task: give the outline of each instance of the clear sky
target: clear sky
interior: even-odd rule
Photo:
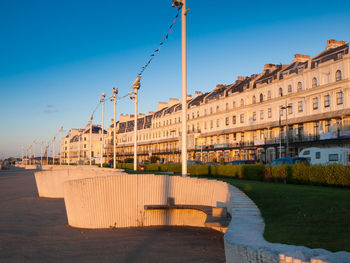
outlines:
[[[0,0],[0,111],[1,115],[0,134],[0,159],[11,156],[20,157],[22,144],[28,146],[34,140],[48,142],[59,135],[59,126],[65,128],[84,128],[103,91],[110,97],[113,87],[118,87],[121,96],[129,92],[138,72],[161,42],[174,18],[176,11],[171,5],[172,1],[164,0],[143,1],[101,0]],[[190,9],[187,20],[188,30],[188,93],[193,95],[196,90],[205,92],[214,89],[217,84],[231,84],[237,77],[261,72],[265,63],[291,63],[294,54],[299,53],[313,56],[325,49],[327,39],[350,41],[350,1],[299,1],[241,1],[223,0],[211,1],[188,0],[187,5]],[[177,21],[168,40],[143,74],[139,96],[139,112],[144,113],[156,110],[158,101],[168,101],[168,97],[181,98],[181,21]],[[117,113],[133,113],[133,102],[126,98],[118,102]],[[109,125],[113,112],[113,104],[108,101],[105,107],[105,126]],[[101,106],[94,115],[94,123],[101,123]],[[37,144],[37,156],[40,151]]]

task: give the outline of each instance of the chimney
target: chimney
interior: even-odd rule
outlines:
[[[153,112],[149,112],[148,111],[147,116],[152,115],[155,113]]]
[[[243,76],[238,76],[237,79],[238,82],[240,82],[244,80],[246,78]]]
[[[168,107],[168,103],[164,102],[158,102],[158,111],[162,110],[164,108]]]
[[[179,100],[175,98],[169,98],[169,104],[168,102],[169,107],[170,107],[180,102],[179,101]]]
[[[347,43],[343,40],[339,41],[333,40],[335,39],[331,39],[327,41],[326,50],[338,47],[346,44]]]
[[[310,59],[310,56],[309,55],[295,54],[294,57],[293,62],[304,62]]]
[[[195,98],[202,95],[204,94],[200,91],[195,91],[195,97],[194,95]]]
[[[269,73],[275,70],[276,68],[277,70],[278,65],[272,64],[265,64],[264,67],[264,72],[268,74]]]

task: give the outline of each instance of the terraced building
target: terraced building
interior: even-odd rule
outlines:
[[[222,158],[226,161],[241,159],[254,159],[264,162],[269,162],[281,155],[297,156],[301,149],[312,146],[349,146],[350,130],[350,91],[350,65],[349,44],[344,41],[329,40],[325,50],[312,58],[306,55],[296,54],[291,64],[287,65],[266,64],[261,73],[245,77],[239,77],[234,83],[227,85],[218,85],[213,91],[206,93],[197,92],[193,97],[188,97],[188,159],[196,159],[204,161],[220,160]],[[146,115],[139,115],[137,123],[138,133],[138,161],[147,160],[152,156],[157,156],[166,162],[179,162],[181,153],[181,103],[176,99],[170,99],[168,103],[159,103],[157,112],[152,112]],[[132,115],[121,115],[118,123],[117,136],[117,155],[119,162],[129,158],[133,158],[133,137],[134,121]],[[113,132],[112,125],[108,131],[107,146],[107,159],[112,159],[113,153],[112,140]],[[289,144],[287,154],[286,150],[287,139]]]

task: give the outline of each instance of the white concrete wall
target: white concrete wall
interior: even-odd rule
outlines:
[[[63,189],[65,181],[69,180],[73,180],[94,177],[98,176],[113,175],[118,175],[124,173],[119,170],[105,169],[101,168],[87,169],[72,168],[74,169],[64,169],[46,170],[35,172],[35,178],[39,196],[41,197],[56,198],[64,198],[64,193]]]
[[[333,253],[323,249],[310,249],[306,247],[271,243],[266,241],[263,236],[265,225],[258,208],[245,194],[238,189],[230,185],[229,188],[233,214],[231,222],[224,236],[226,263],[246,262],[267,263],[272,263],[276,262],[285,263],[346,263],[350,263],[350,253],[346,252],[341,252]]]
[[[82,228],[107,228],[112,226],[117,227],[143,226],[160,225],[180,225],[203,226],[207,215],[203,212],[194,210],[177,210],[169,211],[145,210],[143,205],[149,205],[166,204],[169,196],[175,198],[175,204],[190,204],[214,206],[224,206],[230,209],[228,194],[228,187],[226,183],[202,179],[186,178],[175,176],[143,174],[139,175],[130,175],[111,176],[85,179],[81,180],[67,181],[64,186],[65,191],[64,195],[69,225]]]
[[[322,249],[310,249],[305,247],[270,243],[263,238],[263,234],[265,225],[258,208],[245,194],[235,187],[219,181],[175,176],[142,174],[138,175],[126,175],[98,177],[65,182],[64,195],[68,221],[70,226],[82,228],[99,228],[162,225],[178,225],[203,226],[206,216],[203,212],[192,210],[175,210],[166,212],[161,210],[144,210],[144,205],[167,204],[167,197],[175,197],[175,204],[187,204],[217,206],[225,206],[233,217],[224,237],[226,263],[305,263],[350,263],[350,253],[346,252],[333,253]]]
[[[27,169],[37,169],[38,166],[36,165],[25,165],[24,168]]]

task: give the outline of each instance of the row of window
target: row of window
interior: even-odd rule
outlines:
[[[165,121],[161,122],[160,121],[153,124],[153,128],[156,128],[168,125],[172,125],[172,119],[170,119]],[[193,119],[197,117],[198,118],[200,117],[200,113],[198,110],[195,114],[195,112],[192,112],[191,116],[190,114],[187,115],[187,119]],[[338,81],[342,79],[342,74],[340,70],[336,70],[336,81]],[[315,76],[312,80],[312,87],[316,87],[318,86],[318,82],[316,77]],[[302,82],[298,82],[297,87],[297,91],[302,91],[303,87]],[[259,98],[259,102],[263,102],[264,101],[264,97],[263,93],[260,93]],[[255,95],[253,95],[252,98],[252,104],[256,104],[257,103],[257,99]],[[292,85],[288,85],[288,93],[292,93],[293,92]],[[245,102],[243,98],[240,101],[240,107],[244,107],[245,106]],[[279,95],[283,97],[283,90],[280,86],[279,91]],[[213,107],[209,107],[209,114],[213,114],[214,112]],[[181,121],[180,117],[176,118],[174,118],[174,122],[173,123],[176,123]],[[271,99],[271,91],[269,90],[267,94],[267,99]],[[216,113],[220,112],[220,107],[218,104],[216,107]],[[208,112],[207,109],[204,109],[204,116],[208,116]],[[225,108],[225,110],[229,110],[229,103],[226,103]],[[236,104],[233,100],[232,107],[232,108],[236,108]],[[338,103],[336,104],[340,104],[342,103]]]

